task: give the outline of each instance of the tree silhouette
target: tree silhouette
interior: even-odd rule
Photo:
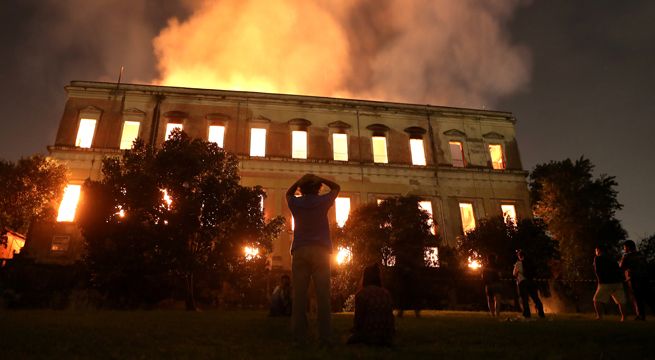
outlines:
[[[282,217],[265,222],[260,204],[266,193],[259,187],[249,188],[240,185],[236,157],[212,143],[198,139],[192,139],[177,129],[159,150],[152,149],[139,140],[120,158],[107,158],[103,164],[103,178],[100,182],[88,181],[84,187],[79,222],[87,242],[88,251],[86,259],[98,286],[120,297],[122,292],[136,290],[136,299],[143,299],[145,294],[137,287],[142,280],[152,295],[157,293],[156,288],[176,279],[184,279],[187,310],[196,309],[195,292],[197,276],[209,272],[217,282],[237,269],[243,269],[244,247],[249,246],[259,249],[259,260],[272,250],[272,239],[277,236],[283,223]],[[121,257],[120,266],[112,266],[111,259]],[[132,288],[121,287],[121,281],[134,284]]]
[[[591,265],[594,255],[593,250],[596,245],[602,245],[617,252],[620,242],[626,238],[626,234],[615,214],[622,206],[617,199],[616,182],[614,177],[602,174],[596,179],[592,174],[594,167],[590,160],[583,157],[574,162],[569,159],[537,165],[530,175],[530,191],[534,215],[543,220],[553,238],[558,241],[562,259],[562,266],[565,277],[571,279],[593,278],[593,270]]]

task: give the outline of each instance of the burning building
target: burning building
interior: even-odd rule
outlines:
[[[292,238],[293,220],[283,198],[287,189],[299,176],[309,172],[333,179],[343,187],[331,213],[332,220],[341,225],[347,220],[349,211],[362,203],[377,201],[386,197],[411,194],[422,198],[421,207],[433,216],[436,231],[445,245],[455,245],[457,237],[476,226],[476,219],[503,214],[512,218],[530,216],[528,192],[515,135],[515,118],[508,112],[335,98],[157,86],[74,81],[65,87],[68,97],[54,144],[48,148],[51,157],[66,164],[70,171],[70,181],[60,204],[56,223],[35,225],[26,246],[28,254],[41,262],[69,263],[81,257],[82,240],[75,224],[76,207],[82,184],[86,178],[97,179],[101,176],[102,158],[119,155],[138,137],[158,147],[173,129],[180,128],[191,136],[212,141],[239,157],[242,184],[248,186],[261,185],[268,195],[263,203],[265,217],[283,215],[288,221],[287,230],[276,239],[270,261],[274,268],[290,269],[289,247]]]

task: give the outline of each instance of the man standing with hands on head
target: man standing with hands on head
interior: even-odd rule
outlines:
[[[305,346],[307,339],[307,307],[309,282],[313,279],[317,296],[319,338],[321,346],[331,347],[330,275],[330,265],[332,246],[327,215],[335,200],[340,190],[340,186],[336,183],[312,174],[306,174],[293,184],[286,193],[287,202],[293,217],[295,226],[293,240],[291,248],[292,260],[292,282],[293,294],[292,317],[292,326],[295,346]],[[323,184],[330,188],[330,192],[320,196],[319,191]],[[296,192],[299,188],[301,196],[296,197]]]

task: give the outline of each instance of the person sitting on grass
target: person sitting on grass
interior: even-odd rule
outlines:
[[[284,274],[280,280],[280,284],[276,286],[272,294],[271,300],[271,304],[269,316],[285,316],[290,317],[292,310],[291,287],[291,283],[289,275]]]
[[[603,247],[597,246],[595,249],[595,256],[593,264],[598,283],[596,291],[593,298],[594,307],[596,314],[596,318],[600,320],[602,317],[601,305],[611,297],[618,306],[621,317],[621,321],[624,321],[624,314],[622,304],[626,304],[626,298],[623,286],[623,276],[617,262],[608,255]]]
[[[357,293],[355,297],[355,308],[353,333],[348,340],[347,344],[354,344],[361,343],[369,345],[382,346],[391,346],[393,337],[395,332],[393,310],[393,304],[391,296],[387,290],[382,287],[381,280],[380,271],[377,265],[372,265],[365,268],[362,281],[362,287]]]

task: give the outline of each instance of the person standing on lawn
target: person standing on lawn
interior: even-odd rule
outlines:
[[[616,260],[607,255],[605,249],[599,245],[595,249],[595,256],[593,264],[598,283],[596,291],[593,298],[595,312],[597,319],[602,319],[601,305],[611,297],[617,305],[621,316],[621,321],[624,321],[624,314],[622,304],[626,303],[626,298],[623,286],[623,276]]]
[[[485,292],[489,311],[492,317],[498,317],[500,313],[500,295],[502,288],[502,284],[500,278],[500,272],[497,263],[498,258],[496,254],[491,254],[487,257],[487,261],[481,272],[481,277]]]
[[[625,272],[625,280],[628,286],[629,291],[632,298],[636,316],[635,320],[646,320],[645,304],[649,297],[649,285],[647,269],[647,263],[645,258],[641,252],[637,251],[635,242],[631,240],[628,240],[623,243],[624,254],[619,264],[620,268]]]
[[[309,282],[313,279],[316,291],[319,338],[321,346],[331,346],[330,274],[330,264],[332,249],[327,212],[333,205],[341,187],[335,182],[310,174],[306,174],[293,184],[288,190],[286,194],[287,203],[293,217],[295,225],[294,234],[291,248],[292,260],[292,286],[293,290],[292,325],[294,344],[298,346],[304,346],[307,341],[307,307]],[[322,185],[326,185],[330,190],[328,194],[318,195]],[[300,196],[295,195],[299,188]]]
[[[513,274],[516,279],[520,297],[521,297],[524,318],[530,318],[531,316],[529,304],[529,298],[532,298],[540,318],[545,318],[543,306],[538,294],[538,291],[533,280],[533,269],[531,263],[525,259],[525,254],[521,249],[516,252],[518,260],[515,264],[513,271]]]

